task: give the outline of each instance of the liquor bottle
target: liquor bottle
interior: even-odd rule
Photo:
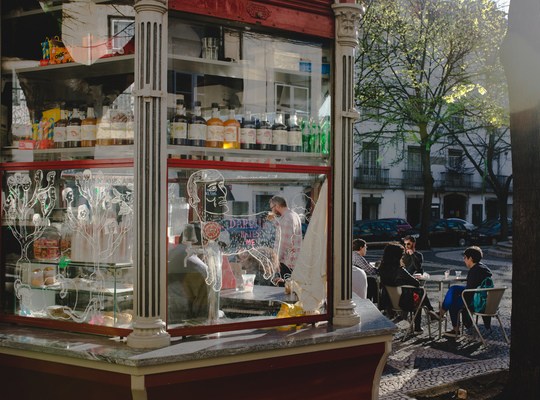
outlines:
[[[302,152],[302,133],[301,129],[297,123],[297,118],[296,113],[289,118],[288,133],[288,150],[294,152]]]
[[[112,132],[111,120],[110,109],[108,105],[104,105],[102,109],[102,116],[98,121],[97,128],[96,141],[96,145],[103,146],[111,145],[113,144],[111,136]]]
[[[189,122],[188,129],[188,145],[204,147],[206,143],[207,129],[206,121],[204,119],[201,115],[201,101],[196,101],[194,107],[194,114],[192,118]]]
[[[229,105],[229,115],[227,120],[223,123],[224,131],[224,136],[223,149],[240,149],[240,123],[236,120],[235,115],[235,107]]]
[[[217,103],[212,103],[212,114],[206,123],[207,124],[207,128],[206,147],[217,148],[222,148],[224,140],[224,127],[223,122],[220,118],[219,107]]]
[[[65,147],[74,148],[81,147],[81,121],[78,108],[73,108],[72,114],[67,124],[67,133],[66,135],[67,139]]]
[[[273,141],[273,137],[272,139],[273,134],[271,125],[269,124],[267,115],[265,114],[262,118],[259,125],[256,130],[256,138],[257,148],[261,150],[274,150]]]
[[[94,147],[96,143],[97,127],[97,120],[94,114],[94,107],[87,107],[87,113],[86,118],[81,121],[81,147]]]
[[[111,134],[112,144],[117,145],[121,145],[125,144],[126,138],[126,130],[127,116],[123,111],[119,110],[117,106],[113,106],[111,114]]]
[[[287,126],[283,122],[283,114],[278,113],[276,117],[275,121],[272,127],[272,141],[274,150],[279,151],[288,151],[288,145],[287,136],[288,138]]]
[[[176,145],[187,145],[187,140],[188,120],[185,114],[184,99],[177,99],[176,104],[176,112],[171,123],[171,134],[169,143]]]
[[[311,152],[310,143],[310,124],[308,119],[303,119],[300,124],[302,132],[302,151],[306,153]]]
[[[134,128],[135,130],[134,123],[134,116],[132,111],[130,109],[126,115],[127,119],[126,123],[125,138],[125,143],[126,145],[130,145],[134,144],[134,134],[135,136]]]
[[[240,130],[240,149],[256,149],[256,124],[252,117],[251,111],[246,111],[246,115],[243,119]]]
[[[310,124],[310,151],[314,153],[319,153],[320,151],[320,144],[319,127],[318,123],[314,120],[312,120]]]
[[[67,110],[61,108],[60,115],[60,120],[57,121],[54,126],[54,134],[53,139],[55,148],[64,148],[65,146],[67,131],[67,122],[68,124]]]
[[[328,155],[330,150],[330,122],[328,117],[325,117],[321,125],[320,130],[320,148],[321,154]]]

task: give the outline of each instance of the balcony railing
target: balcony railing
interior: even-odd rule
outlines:
[[[420,170],[403,170],[402,173],[403,173],[403,177],[402,184],[404,188],[418,187],[422,187],[423,185],[422,171]]]
[[[441,180],[439,181],[439,185],[441,189],[452,190],[473,190],[473,173],[461,173],[449,171],[441,173]]]
[[[361,167],[358,168],[359,174],[354,179],[354,184],[355,188],[360,188],[387,187],[389,184],[389,169],[373,168],[367,168]]]
[[[402,170],[402,177],[389,177],[389,169],[357,167],[358,174],[354,179],[354,187],[357,189],[393,189],[416,190],[422,190],[423,184],[422,171],[418,170]],[[439,177],[435,174],[434,189],[441,193],[458,191],[471,193],[494,192],[490,185],[480,180],[472,173],[460,173],[447,171],[440,173]],[[502,182],[508,177],[498,175],[498,179]],[[510,193],[514,192],[511,184],[510,189]]]

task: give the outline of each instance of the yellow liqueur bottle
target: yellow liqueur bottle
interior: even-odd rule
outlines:
[[[212,114],[210,119],[206,122],[207,130],[206,147],[218,148],[222,148],[224,140],[224,128],[223,121],[219,117],[219,107],[217,103],[212,103]]]
[[[93,147],[96,145],[97,125],[97,120],[94,114],[94,107],[87,107],[87,114],[85,119],[81,121],[81,147]]]
[[[224,138],[223,149],[240,149],[240,123],[236,120],[235,115],[235,107],[230,106],[228,119],[223,123],[224,129]]]

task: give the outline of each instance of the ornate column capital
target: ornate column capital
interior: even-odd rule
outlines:
[[[168,0],[135,0],[134,8],[137,13],[145,11],[152,11],[157,12],[166,13],[168,9]]]
[[[336,41],[342,46],[356,47],[358,44],[358,29],[359,21],[365,10],[363,6],[359,4],[347,3],[336,3],[332,5],[336,19]]]

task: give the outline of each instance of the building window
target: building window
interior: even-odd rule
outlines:
[[[460,115],[454,115],[450,117],[450,118],[448,126],[451,133],[463,131],[464,127],[464,117]]]
[[[407,157],[407,169],[411,171],[422,171],[422,167],[421,158],[420,148],[418,147],[409,146],[408,148]]]
[[[134,36],[134,31],[135,27],[133,18],[121,17],[110,17],[109,22],[109,36],[111,39],[111,50],[116,51],[121,50]]]
[[[461,150],[453,149],[449,149],[448,154],[448,169],[452,171],[461,172],[463,171],[464,167],[464,165],[463,154]]]
[[[362,146],[362,175],[375,175],[377,168],[378,168],[377,163],[379,155],[379,149],[378,144],[372,143],[364,142]]]

